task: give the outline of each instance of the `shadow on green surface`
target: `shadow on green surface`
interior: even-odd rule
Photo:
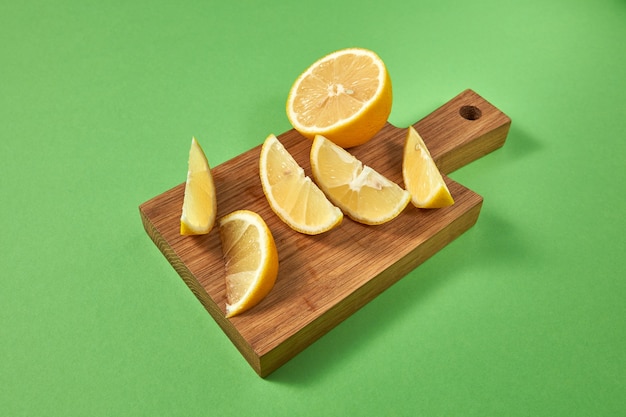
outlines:
[[[524,127],[517,124],[513,121],[506,141],[503,147],[496,152],[500,153],[507,160],[513,160],[518,161],[522,159],[526,159],[529,155],[533,154],[541,149],[542,147],[541,143],[535,138],[525,131]],[[481,160],[474,162],[477,163],[481,163]],[[471,188],[471,185],[463,184]]]
[[[395,322],[404,320],[403,316],[412,314],[417,310],[416,305],[424,302],[432,295],[457,279],[479,274],[482,269],[510,265],[514,267],[530,256],[536,256],[532,241],[503,217],[492,211],[483,209],[477,224],[462,236],[401,280],[345,321],[318,340],[282,367],[267,377],[267,381],[308,386],[328,377],[345,363],[350,368],[353,356],[363,354],[361,347],[367,348],[372,343],[379,343]],[[418,340],[417,345],[423,344]]]

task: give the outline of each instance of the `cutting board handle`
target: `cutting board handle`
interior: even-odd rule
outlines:
[[[505,142],[512,120],[505,114],[471,89],[467,89],[427,116],[413,125],[423,139],[442,173],[447,174],[503,146]]]

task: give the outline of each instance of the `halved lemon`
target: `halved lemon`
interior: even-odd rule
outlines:
[[[367,142],[384,126],[390,114],[392,105],[392,92],[391,81],[385,65],[381,58],[370,50],[359,48],[348,48],[336,51],[316,61],[297,78],[290,90],[286,106],[287,115],[293,127],[305,137],[312,139],[317,135],[322,135],[341,147],[348,148]]]
[[[324,194],[310,178],[305,175],[304,171],[282,144],[275,135],[271,134],[265,140],[261,150],[260,159],[260,177],[264,193],[272,209],[285,223],[298,232],[313,235],[325,232],[340,224],[343,218],[343,213],[328,200]]]
[[[180,223],[180,235],[195,235],[208,233],[215,225],[217,208],[216,193],[213,179],[208,161],[201,147],[194,136],[190,148],[188,163],[188,169],[184,194],[184,198]]]
[[[440,172],[422,138],[411,125],[407,130],[407,134],[404,149],[402,170],[405,187],[410,193],[412,197],[411,200],[416,207],[423,208],[439,208],[452,205],[454,201],[446,184]]]
[[[311,165],[314,179],[330,200],[355,221],[372,225],[385,223],[395,218],[402,212],[409,202],[411,197],[408,192],[373,169],[365,165],[350,153],[319,134],[313,141],[310,155]]]
[[[278,272],[278,254],[272,233],[260,215],[252,211],[246,210],[237,210],[221,218],[219,223],[222,248],[226,271],[226,293],[227,297],[226,312],[226,317],[232,317],[250,309],[259,303],[273,288]]]

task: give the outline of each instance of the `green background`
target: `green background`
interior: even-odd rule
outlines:
[[[626,264],[625,260],[626,6],[625,0],[427,1],[208,2],[204,1],[8,1],[0,3],[0,257],[0,414],[6,416],[409,415],[446,416],[626,416]],[[197,136],[213,167],[261,143],[267,134],[291,129],[283,108],[291,83],[308,65],[328,52],[348,46],[371,48],[385,60],[394,85],[394,106],[389,121],[400,127],[412,124],[465,89],[472,88],[513,119],[506,146],[450,176],[485,197],[480,217],[474,227],[265,380],[259,378],[203,308],[143,231],[137,206],[185,180],[190,139]]]

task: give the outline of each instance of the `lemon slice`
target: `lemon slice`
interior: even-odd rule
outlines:
[[[310,178],[306,176],[303,170],[274,134],[267,136],[262,147],[260,157],[260,177],[264,193],[272,209],[285,223],[298,232],[313,235],[325,232],[340,224],[343,218],[343,213],[328,200],[324,194]]]
[[[286,109],[287,115],[293,127],[305,137],[312,139],[318,134],[323,136],[344,148],[352,147],[367,142],[384,126],[390,114],[392,105],[392,92],[391,81],[384,63],[380,57],[370,50],[359,48],[350,48],[336,51],[316,61],[298,77],[292,86],[287,100]]]
[[[188,170],[184,194],[184,198],[180,223],[180,235],[195,235],[208,233],[215,226],[217,207],[216,192],[212,175],[207,159],[200,145],[194,137],[192,140],[188,162]]]
[[[250,309],[259,303],[273,288],[278,272],[278,254],[272,234],[263,219],[257,213],[247,210],[237,210],[221,218],[219,223],[220,229],[220,236],[226,271],[226,293],[227,297],[226,312],[226,317],[232,317]]]
[[[405,188],[410,192],[413,205],[420,208],[439,208],[452,205],[454,201],[444,180],[430,153],[418,132],[411,125],[407,130],[407,134],[404,148],[402,169]]]
[[[310,157],[313,176],[316,182],[331,201],[355,221],[372,225],[385,223],[397,217],[404,209],[410,201],[410,194],[399,186],[368,166],[364,165],[350,153],[318,134],[313,141]]]

